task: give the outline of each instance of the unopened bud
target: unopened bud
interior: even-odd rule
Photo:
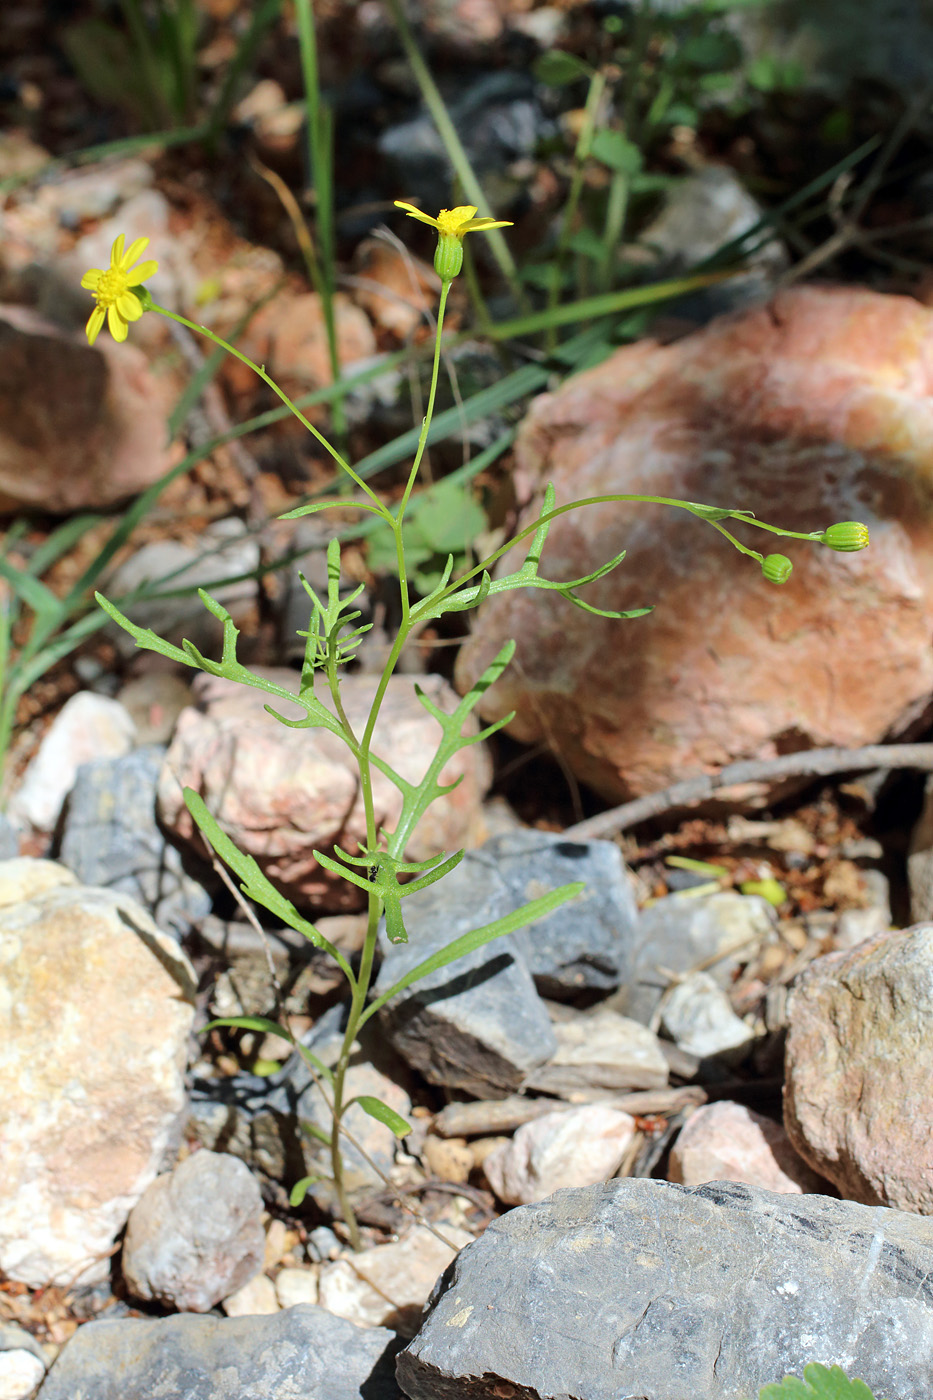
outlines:
[[[790,576],[793,566],[791,561],[785,556],[781,554],[772,554],[765,557],[762,561],[762,573],[768,581],[777,584],[784,584]]]
[[[820,542],[839,552],[855,552],[866,548],[870,542],[868,529],[864,524],[854,521],[833,523],[820,537]]]

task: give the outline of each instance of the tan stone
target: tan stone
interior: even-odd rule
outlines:
[[[398,1242],[365,1250],[348,1258],[324,1265],[320,1277],[320,1306],[363,1327],[386,1326],[410,1336],[417,1330],[423,1308],[437,1279],[461,1248],[473,1239],[467,1232],[444,1225],[443,1232],[453,1247],[445,1243],[423,1226],[415,1226]]]
[[[432,268],[409,253],[379,239],[366,239],[356,250],[355,259],[358,275],[364,284],[355,288],[355,299],[369,314],[377,325],[402,339],[407,339],[425,319],[425,313],[436,304],[441,282]]]
[[[182,711],[160,780],[159,801],[162,819],[185,841],[198,840],[181,794],[185,785],[200,793],[219,822],[240,849],[254,856],[269,877],[292,897],[338,907],[356,907],[363,892],[320,869],[312,854],[314,847],[327,851],[336,843],[353,854],[366,833],[363,801],[351,755],[339,739],[327,731],[287,728],[263,709],[269,699],[289,719],[297,709],[262,692],[201,675],[194,684],[202,708]],[[462,751],[445,767],[441,781],[449,783],[463,774],[463,782],[430,807],[408,845],[407,859],[419,859],[467,844],[481,833],[480,803],[491,776],[488,756],[479,744]],[[391,679],[376,730],[374,746],[408,782],[419,781],[439,739],[438,723],[420,706],[408,677]],[[373,677],[351,674],[343,679],[342,699],[351,722],[360,733],[371,703]],[[401,797],[395,785],[376,771],[373,784],[377,825],[391,830],[399,817]],[[421,689],[443,709],[453,710],[457,699],[441,677],[420,677]],[[296,689],[297,673],[284,670],[266,672],[285,688]]]
[[[184,1074],[196,979],[183,954],[129,897],[103,890],[64,886],[0,911],[0,1084],[0,1153],[3,1187],[0,1197],[0,1270],[34,1287],[59,1282],[98,1282],[108,1277],[111,1245],[181,1129],[185,1105]]]
[[[717,1180],[735,1181],[786,1194],[824,1191],[826,1185],[793,1150],[783,1126],[737,1103],[724,1100],[699,1107],[685,1123],[671,1150],[668,1180],[690,1186]]]
[[[141,351],[131,344],[118,344],[105,334],[90,348],[83,335],[71,336],[22,307],[0,307],[0,513],[28,506],[54,513],[109,506],[144,490],[171,466],[167,436],[168,399]]]
[[[73,886],[78,884],[77,878],[64,866],[54,861],[28,857],[16,857],[0,862],[0,908],[32,899],[50,890],[63,886]]]
[[[455,1183],[467,1183],[474,1164],[473,1153],[464,1138],[441,1138],[429,1134],[425,1139],[421,1151],[422,1162],[426,1170],[431,1176]]]
[[[933,1215],[933,1038],[933,924],[923,924],[904,930],[882,932],[850,949],[816,959],[797,981],[789,999],[783,1118],[793,1147],[815,1170],[835,1184],[845,1199]]]
[[[689,513],[660,506],[612,504],[585,508],[556,520],[543,555],[542,574],[553,579],[580,576],[625,549],[619,569],[586,590],[587,601],[610,610],[655,605],[651,616],[619,623],[581,613],[552,592],[528,591],[495,597],[480,611],[473,636],[460,653],[456,680],[461,689],[471,684],[508,636],[517,639],[516,663],[484,700],[487,719],[518,710],[511,732],[526,743],[558,741],[573,771],[611,799],[625,799],[742,758],[768,758],[788,749],[870,743],[901,730],[927,705],[933,682],[933,542],[931,528],[933,432],[933,311],[907,298],[841,288],[803,287],[780,293],[770,305],[721,320],[671,346],[644,342],[625,348],[533,405],[517,442],[517,488],[524,524],[535,518],[545,482],[554,481],[558,503],[611,492],[647,493],[751,510],[762,518],[802,532],[824,528],[835,520],[862,519],[873,533],[869,550],[838,555],[820,546],[790,542],[736,524],[734,533],[764,553],[779,548],[794,560],[794,574],[783,588],[767,584],[756,565]],[[501,566],[513,570],[524,552],[517,549]]]

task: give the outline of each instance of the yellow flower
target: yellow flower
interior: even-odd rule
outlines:
[[[125,236],[120,234],[112,246],[110,267],[106,269],[90,269],[81,279],[81,287],[94,292],[97,304],[88,321],[86,331],[89,344],[93,345],[106,319],[111,333],[118,342],[127,339],[129,322],[139,319],[145,309],[135,289],[158,270],[158,262],[151,260],[132,266],[148,246],[148,238],[136,239],[124,253]]]
[[[462,265],[462,239],[468,232],[483,231],[510,226],[512,221],[498,221],[486,216],[476,217],[476,206],[459,206],[451,210],[441,210],[436,219],[426,214],[407,202],[396,200],[394,204],[412,217],[435,228],[439,236],[438,246],[435,256],[435,269],[444,282],[452,280],[459,272]]]

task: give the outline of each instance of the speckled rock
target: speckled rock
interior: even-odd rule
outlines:
[[[0,1158],[3,1168],[0,1196],[0,1266],[11,1278],[38,1287],[65,1281],[96,1282],[108,1276],[110,1250],[130,1211],[180,1137],[186,1101],[183,1076],[194,1010],[195,974],[186,957],[131,899],[123,895],[66,884],[0,910],[0,1028]]]
[[[483,606],[457,664],[457,686],[471,685],[507,638],[517,638],[516,663],[483,699],[485,718],[518,713],[509,730],[526,744],[554,743],[576,774],[610,799],[625,800],[744,758],[768,758],[792,748],[869,744],[905,728],[926,705],[933,685],[933,556],[929,461],[933,440],[933,311],[911,299],[859,289],[806,286],[780,292],[771,303],[721,320],[669,346],[641,340],[536,400],[518,438],[516,486],[525,524],[538,513],[544,482],[554,482],[558,503],[608,493],[646,493],[745,509],[794,530],[813,531],[838,520],[861,519],[871,528],[872,547],[855,555],[790,541],[795,573],[780,589],[765,582],[757,566],[688,512],[657,506],[606,504],[567,514],[553,523],[541,568],[549,578],[579,577],[624,548],[624,564],[586,590],[587,601],[607,610],[656,605],[651,616],[619,622],[581,613],[553,592],[531,590],[494,597]],[[768,553],[773,538],[737,525],[740,537]],[[523,553],[516,550],[499,567],[514,570]]]
[[[320,868],[311,853],[315,847],[328,852],[335,843],[352,852],[365,834],[364,804],[351,757],[339,738],[323,730],[293,729],[278,722],[264,708],[267,702],[291,719],[304,713],[287,702],[215,677],[199,675],[192,686],[199,705],[182,711],[159,784],[159,811],[164,822],[184,842],[192,841],[200,849],[200,840],[183,800],[182,787],[190,786],[201,795],[220,824],[241,850],[255,857],[269,878],[293,899],[356,908],[362,892]],[[472,842],[481,832],[480,802],[490,779],[490,760],[480,744],[460,752],[445,768],[441,779],[448,783],[463,775],[463,782],[432,805],[408,846],[408,859],[419,859]],[[375,751],[387,754],[396,770],[410,782],[420,781],[440,736],[436,722],[417,700],[411,681],[399,676],[391,680],[375,734]],[[373,692],[373,677],[350,674],[342,682],[342,699],[351,723],[360,728],[368,714]],[[387,778],[375,771],[373,782],[377,825],[393,828],[400,810],[401,794]],[[441,708],[454,709],[456,698],[441,677],[421,677],[423,691]],[[297,689],[297,673],[283,669],[264,673],[292,694]]]
[[[933,1049],[929,1029],[933,1015],[933,924],[922,924],[906,930],[881,933],[850,950],[830,954],[813,962],[796,983],[789,1000],[784,1103],[784,1120],[793,1146],[814,1170],[834,1183],[845,1198],[933,1215],[933,1106],[928,1089],[933,1075]]]
[[[635,1121],[629,1114],[602,1104],[591,1104],[543,1115],[520,1127],[511,1142],[493,1151],[485,1160],[483,1166],[486,1177],[499,1199],[509,1205],[525,1204],[543,1200],[560,1188],[588,1186],[605,1181],[615,1173],[635,1135]]]
[[[121,1262],[123,1276],[133,1297],[157,1301],[182,1311],[205,1312],[248,1282],[262,1268],[264,1247],[263,1204],[259,1186],[244,1163],[229,1154],[198,1151],[152,1182],[129,1215]]]
[[[394,1378],[394,1337],[384,1329],[363,1330],[312,1305],[302,1304],[272,1315],[225,1318],[189,1314],[161,1319],[100,1320],[81,1327],[68,1342],[40,1391],[39,1400],[260,1400],[387,1400],[404,1400]]]
[[[671,1150],[668,1179],[690,1187],[714,1180],[736,1181],[781,1194],[799,1194],[825,1191],[826,1182],[812,1171],[793,1149],[783,1125],[752,1111],[744,1105],[724,1100],[701,1106],[690,1116],[678,1135]]]
[[[685,1400],[749,1400],[763,1385],[800,1372],[815,1357],[863,1378],[877,1396],[916,1398],[929,1394],[933,1374],[933,1220],[816,1196],[782,1196],[735,1183],[715,1182],[694,1189],[645,1179],[623,1179],[603,1185],[559,1192],[540,1204],[520,1207],[495,1220],[478,1240],[463,1251],[438,1284],[426,1322],[398,1362],[398,1378],[410,1400],[493,1400],[504,1395],[540,1400],[571,1396],[594,1400]]]

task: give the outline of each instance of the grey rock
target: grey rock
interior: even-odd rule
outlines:
[[[553,1028],[559,1048],[548,1064],[532,1072],[526,1079],[524,1088],[580,1101],[581,1092],[595,1091],[594,1097],[622,1089],[649,1089],[665,1087],[668,1082],[668,1063],[656,1035],[643,1025],[598,1005],[593,1011],[556,1022]]]
[[[549,1018],[537,992],[523,952],[513,935],[506,935],[425,977],[393,998],[380,1014],[396,1051],[432,1082],[460,1088],[481,1097],[504,1095],[518,1088],[526,1073],[550,1059],[558,1047]],[[488,924],[526,901],[527,895],[499,876],[493,849],[505,838],[497,838],[467,855],[446,878],[407,898],[403,907],[410,942],[384,946],[385,955],[376,984],[377,995],[387,990],[416,965],[470,929]]]
[[[734,892],[721,892],[708,897],[666,896],[641,911],[633,941],[631,978],[608,1002],[610,1007],[633,1019],[648,1025],[670,981],[667,972],[683,975],[701,965],[721,988],[729,988],[735,971],[773,930],[777,921],[773,907],[758,896],[743,896]]]
[[[240,520],[233,517],[216,521],[204,530],[198,547],[167,538],[144,545],[118,567],[108,585],[108,595],[117,600],[138,590],[141,596],[121,606],[138,626],[150,627],[159,635],[179,645],[185,636],[209,655],[221,636],[221,624],[204,608],[196,590],[203,587],[230,612],[238,624],[248,617],[256,599],[256,582],[250,577],[260,565],[259,547]],[[114,623],[105,630],[123,656],[132,655],[136,643]]]
[[[9,860],[19,856],[19,837],[16,829],[3,813],[0,813],[0,860]]]
[[[660,214],[639,237],[659,259],[657,275],[672,276],[684,273],[757,226],[764,211],[744,187],[736,173],[728,167],[710,166],[677,182]],[[771,238],[749,256],[745,270],[726,284],[707,288],[681,299],[677,311],[687,319],[705,321],[718,314],[733,311],[767,297],[788,265],[786,250],[777,239]],[[752,248],[761,240],[756,234],[751,241]]]
[[[258,1185],[243,1162],[231,1155],[200,1150],[151,1184],[129,1215],[122,1259],[123,1276],[134,1297],[153,1300],[187,1311],[205,1312],[249,1281],[262,1268],[265,1238],[262,1221],[263,1202]]]
[[[167,840],[156,820],[156,790],[166,748],[150,744],[117,758],[102,759],[80,766],[67,808],[59,858],[84,884],[127,892],[148,910],[158,925],[180,937],[211,910],[211,896],[185,868],[180,851]]]
[[[300,1304],[272,1315],[223,1318],[187,1314],[163,1319],[133,1319],[91,1322],[78,1330],[68,1342],[41,1389],[37,1400],[403,1400],[393,1376],[394,1335],[383,1328],[362,1329],[311,1304]]]
[[[511,935],[527,964],[540,995],[559,1000],[585,991],[610,992],[629,976],[633,963],[632,948],[639,917],[634,895],[619,849],[614,842],[602,840],[574,842],[557,835],[522,829],[497,836],[465,858],[490,871],[475,871],[481,879],[494,881],[511,902],[503,907],[502,913],[564,884],[582,880],[586,887],[580,896],[560,909]]]
[[[542,1203],[513,1210],[496,1221],[454,1261],[435,1288],[429,1313],[417,1337],[399,1357],[397,1376],[410,1400],[483,1400],[508,1393],[529,1400],[685,1400],[745,1400],[816,1359],[863,1378],[878,1396],[915,1400],[930,1393],[933,1371],[933,1220],[820,1196],[783,1196],[736,1183],[715,1182],[691,1189],[653,1180],[625,1179],[591,1187],[560,1191]]]
[[[540,142],[554,132],[554,123],[543,111],[532,75],[503,69],[481,75],[464,90],[462,82],[449,101],[450,116],[466,148],[476,174],[501,178],[501,172],[514,162],[533,156]],[[387,129],[378,140],[380,152],[393,163],[405,187],[418,190],[425,209],[449,202],[451,169],[445,147],[429,114],[423,112],[412,119]]]
[[[933,918],[933,780],[928,778],[925,786],[922,812],[911,833],[907,863],[908,884],[910,895],[910,912],[912,922],[922,922]]]

